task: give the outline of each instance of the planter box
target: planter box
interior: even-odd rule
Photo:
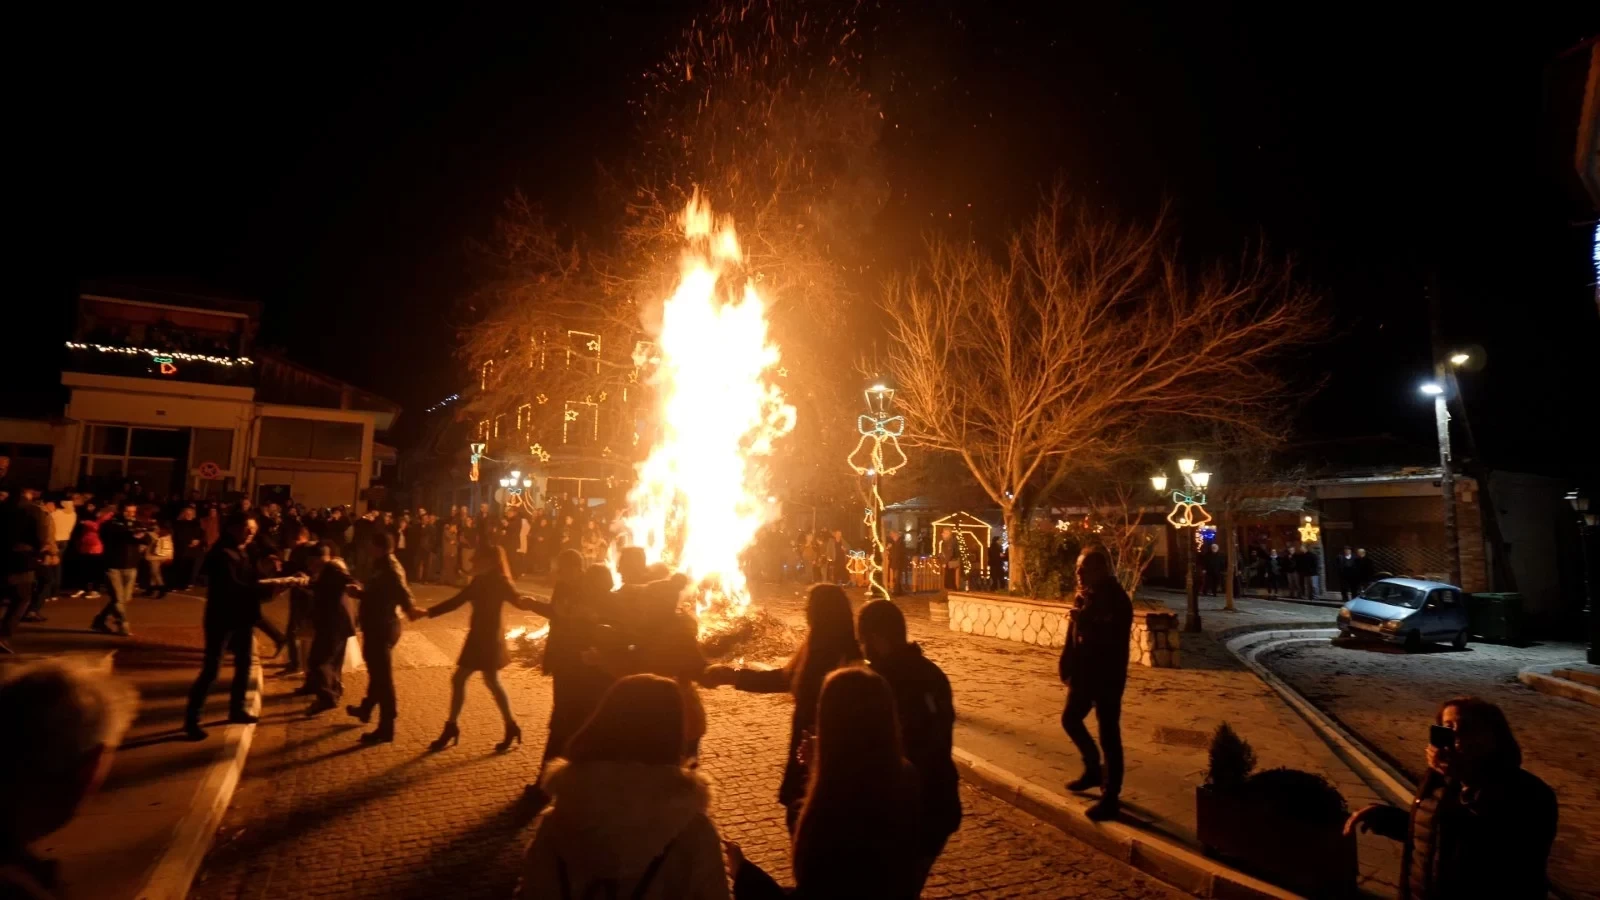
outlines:
[[[1072,608],[1065,603],[1042,601],[978,592],[949,592],[944,617],[950,630],[1057,648],[1063,645]],[[1160,603],[1136,598],[1130,642],[1130,664],[1154,667],[1180,667],[1180,642],[1177,616]],[[941,621],[936,612],[932,613],[933,621]]]
[[[1264,804],[1204,786],[1196,788],[1197,831],[1200,843],[1207,854],[1229,862],[1254,875],[1308,897],[1323,898],[1355,897],[1358,873],[1356,837],[1342,835],[1342,824],[1317,826],[1276,816]]]

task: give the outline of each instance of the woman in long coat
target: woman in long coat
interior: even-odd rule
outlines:
[[[480,672],[501,713],[505,726],[505,737],[495,748],[502,753],[521,740],[521,729],[512,716],[508,697],[498,678],[498,671],[511,662],[505,644],[501,609],[503,604],[509,603],[520,608],[527,608],[515,588],[503,548],[492,546],[479,551],[477,572],[469,585],[453,597],[427,610],[428,617],[441,616],[470,603],[471,615],[468,633],[453,677],[450,713],[441,736],[429,746],[437,752],[459,741],[460,733],[457,720],[464,702],[465,686],[472,673]]]

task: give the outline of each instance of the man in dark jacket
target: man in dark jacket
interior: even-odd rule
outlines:
[[[871,668],[885,679],[894,693],[904,753],[917,770],[920,783],[921,812],[919,842],[922,882],[952,834],[959,828],[962,814],[958,786],[958,775],[951,756],[955,715],[949,681],[939,667],[924,656],[919,645],[907,642],[905,618],[899,608],[887,600],[874,600],[861,607],[857,623],[858,638]]]
[[[1120,705],[1126,681],[1132,620],[1132,603],[1114,575],[1105,549],[1093,545],[1084,549],[1077,560],[1077,591],[1059,664],[1059,676],[1068,689],[1066,704],[1061,718],[1062,726],[1084,759],[1085,772],[1066,786],[1070,791],[1083,791],[1098,785],[1102,787],[1102,799],[1086,812],[1096,822],[1114,818],[1120,809],[1119,798],[1124,766],[1120,729]],[[1106,762],[1102,770],[1100,752],[1083,722],[1092,708],[1095,713]]]
[[[1315,551],[1310,545],[1306,545],[1296,559],[1297,570],[1303,592],[1303,599],[1310,600],[1319,599],[1318,582],[1320,574],[1320,560]]]
[[[258,526],[254,519],[237,514],[229,520],[222,536],[208,553],[204,565],[207,582],[207,599],[204,613],[205,649],[201,671],[190,691],[185,720],[185,732],[191,740],[204,740],[207,735],[198,722],[210,689],[216,678],[224,651],[232,652],[234,663],[228,722],[248,725],[258,720],[246,710],[246,697],[253,654],[252,631],[261,616],[261,603],[272,594],[272,580],[263,580],[247,549],[255,538]]]
[[[1340,577],[1340,589],[1342,601],[1348,602],[1353,594],[1358,593],[1360,589],[1359,585],[1358,566],[1357,560],[1351,547],[1345,546],[1338,561],[1338,569]]]
[[[36,581],[36,569],[49,541],[52,526],[48,516],[35,502],[38,492],[30,488],[23,488],[8,498],[0,507],[0,561],[0,601],[8,601],[4,617],[0,622],[0,638],[7,638],[13,633],[15,625],[32,606]]]
[[[349,592],[359,598],[357,619],[362,633],[363,657],[369,673],[367,695],[358,705],[347,706],[346,711],[364,723],[368,721],[375,706],[379,712],[379,723],[375,731],[361,735],[362,743],[388,743],[394,740],[394,723],[397,716],[397,701],[393,679],[392,650],[399,640],[403,628],[396,611],[403,611],[407,618],[416,619],[426,614],[413,605],[404,568],[396,558],[391,536],[381,530],[372,535],[372,548],[375,558],[370,576],[359,589],[352,587]]]
[[[93,630],[124,636],[130,636],[126,615],[128,602],[136,585],[139,568],[151,539],[149,534],[138,522],[138,506],[130,503],[122,506],[118,514],[101,525],[99,533],[103,548],[103,559],[110,598],[91,624]]]

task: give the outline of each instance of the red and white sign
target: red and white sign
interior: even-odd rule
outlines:
[[[222,471],[218,465],[213,462],[207,461],[201,463],[198,468],[198,473],[201,478],[209,480],[213,480],[221,477]]]

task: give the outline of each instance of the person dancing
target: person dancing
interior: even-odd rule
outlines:
[[[498,677],[498,671],[509,664],[510,658],[506,648],[501,613],[502,605],[508,603],[523,609],[529,606],[517,593],[504,549],[494,545],[479,555],[477,571],[469,585],[451,598],[428,609],[424,614],[429,617],[439,617],[471,603],[469,631],[453,676],[449,717],[439,738],[429,744],[432,751],[441,751],[460,740],[458,718],[464,702],[466,682],[474,672],[480,672],[501,713],[505,727],[505,737],[494,749],[504,752],[521,743],[522,731],[513,718],[507,694]]]
[[[375,530],[370,540],[375,559],[371,575],[362,587],[351,586],[347,591],[359,598],[358,619],[363,636],[362,651],[369,675],[366,695],[360,704],[346,707],[346,712],[364,723],[368,722],[375,706],[379,712],[379,723],[376,729],[361,736],[360,741],[367,744],[388,743],[394,741],[394,723],[397,716],[397,700],[393,677],[392,650],[399,640],[403,628],[396,611],[402,611],[410,619],[420,618],[423,614],[413,603],[405,572],[394,554],[394,539],[387,531]]]
[[[349,638],[356,634],[356,621],[346,595],[347,590],[355,583],[343,559],[337,556],[331,543],[324,540],[308,557],[309,573],[312,579],[310,620],[314,635],[310,646],[305,684],[302,690],[315,698],[305,715],[313,716],[335,708],[343,692],[342,673]]]

